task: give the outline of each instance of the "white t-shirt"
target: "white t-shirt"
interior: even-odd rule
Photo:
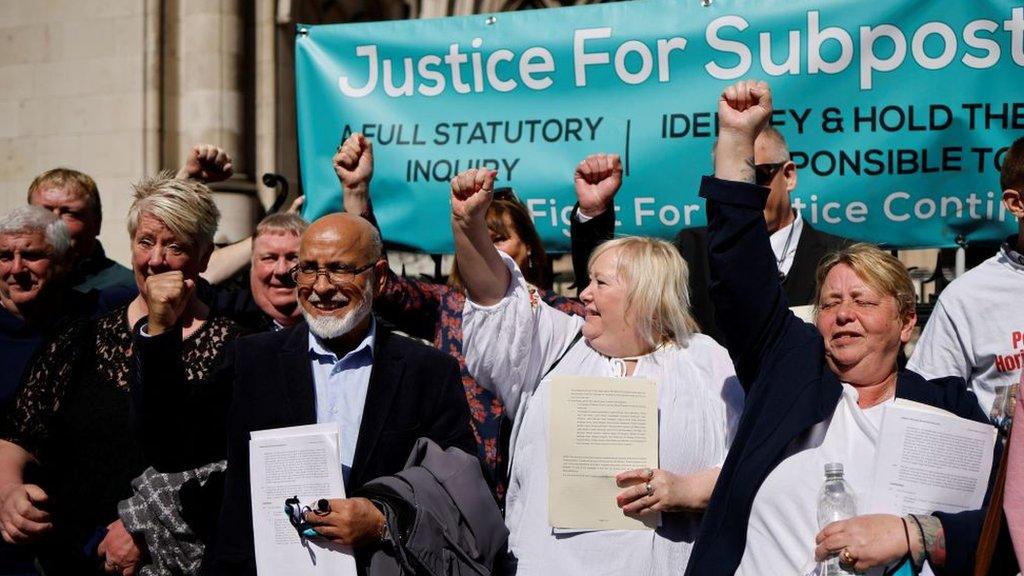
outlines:
[[[981,406],[995,423],[1010,415],[1005,413],[1005,399],[1009,387],[1019,382],[1024,354],[1024,308],[1018,303],[1024,290],[1024,265],[1018,263],[1004,247],[999,253],[966,273],[948,286],[942,293],[908,363],[908,368],[929,379],[947,376],[962,376],[977,396]]]
[[[824,465],[833,462],[843,463],[844,478],[854,491],[859,514],[866,504],[873,479],[878,433],[885,407],[891,400],[864,410],[857,405],[858,391],[848,384],[843,384],[843,393],[830,419],[818,424],[790,444],[783,459],[767,477],[755,495],[749,519],[745,549],[736,576],[761,576],[767,574],[806,575],[817,566],[814,560],[815,538],[820,529],[817,523],[817,496],[825,480]],[[869,575],[882,574],[882,569],[867,572]]]

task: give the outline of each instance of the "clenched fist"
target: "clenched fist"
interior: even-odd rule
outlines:
[[[334,169],[345,192],[354,191],[365,191],[373,175],[373,152],[372,143],[360,133],[353,133],[340,146],[333,158]]]
[[[191,150],[184,164],[175,177],[181,179],[192,179],[207,183],[223,181],[231,177],[233,173],[232,159],[225,150],[211,144],[195,144]]]
[[[451,180],[451,202],[453,221],[466,223],[478,220],[482,222],[493,196],[494,181],[498,172],[488,169],[470,169],[459,174]]]
[[[195,288],[195,280],[185,279],[181,271],[170,271],[146,277],[144,296],[148,310],[148,333],[152,336],[157,335],[174,326],[189,304]]]
[[[586,158],[577,165],[574,175],[574,182],[577,199],[582,215],[589,217],[595,217],[601,214],[611,206],[615,195],[621,186],[623,172],[619,154],[593,154]]]

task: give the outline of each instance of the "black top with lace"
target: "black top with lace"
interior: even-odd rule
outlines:
[[[3,418],[3,438],[19,445],[40,460],[42,477],[38,480],[50,498],[45,507],[52,513],[57,538],[67,554],[69,544],[78,554],[85,544],[117,517],[117,502],[131,495],[130,481],[148,467],[130,427],[129,398],[132,332],[127,323],[127,306],[94,320],[74,323],[47,344],[26,373],[26,380],[16,399]],[[240,336],[238,325],[222,317],[213,317],[183,343],[183,355],[189,384],[200,385],[225,343]]]

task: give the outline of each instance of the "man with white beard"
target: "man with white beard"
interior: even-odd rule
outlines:
[[[249,478],[248,444],[250,431],[336,421],[341,427],[341,457],[347,495],[355,495],[366,482],[401,471],[418,437],[430,438],[443,448],[456,447],[475,455],[469,412],[455,360],[437,350],[391,332],[371,314],[372,301],[387,282],[387,265],[378,231],[362,217],[335,213],[315,221],[302,236],[298,265],[293,269],[297,298],[306,322],[277,332],[260,333],[229,344],[206,386],[186,387],[178,316],[193,287],[181,281],[154,282],[147,295],[151,313],[136,335],[131,387],[137,428],[151,464],[161,472],[181,471],[226,458],[228,463],[222,508],[215,538],[204,562],[208,574],[255,574]],[[374,502],[360,497],[330,500],[329,512],[317,520],[317,529],[324,538],[355,547],[361,568],[373,552],[386,544],[385,516]]]

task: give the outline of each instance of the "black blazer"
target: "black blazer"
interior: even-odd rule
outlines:
[[[728,348],[746,393],[745,410],[702,523],[686,572],[690,575],[734,574],[743,554],[752,501],[766,477],[782,459],[786,447],[802,433],[831,416],[841,395],[841,383],[825,362],[824,344],[818,330],[793,315],[777,277],[777,270],[762,212],[768,193],[768,188],[704,177],[700,195],[708,200],[711,293]],[[915,373],[902,370],[897,379],[896,396],[942,408],[965,418],[988,423],[987,418],[961,378],[949,378],[927,381]],[[954,514],[934,514],[941,519],[947,540],[947,574],[969,574],[984,514],[981,510]]]
[[[173,330],[154,337],[135,336],[132,381],[132,404],[136,428],[150,462],[160,471],[180,471],[227,457],[228,464],[218,530],[204,562],[205,574],[255,574],[249,475],[249,431],[316,423],[314,382],[308,352],[308,327],[304,324],[277,332],[257,334],[229,343],[208,381],[189,390],[182,389],[184,371],[180,352],[181,330]],[[395,333],[378,321],[372,370],[350,476],[345,487],[351,496],[367,481],[401,472],[417,438],[428,437],[444,448],[455,446],[473,455],[477,451],[457,361],[437,350]],[[363,550],[359,558],[368,557],[372,550]]]
[[[709,289],[711,275],[708,254],[708,228],[700,227],[680,231],[673,242],[689,266],[689,283],[692,314],[703,332],[724,345],[722,334],[715,321],[715,311]],[[793,263],[782,284],[789,306],[800,306],[814,303],[817,265],[824,256],[851,244],[847,239],[815,230],[808,221],[804,220]]]

